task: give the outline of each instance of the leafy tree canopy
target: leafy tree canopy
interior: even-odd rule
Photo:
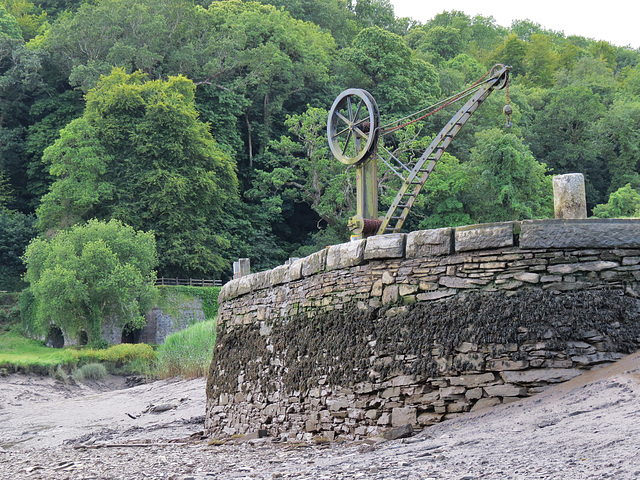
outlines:
[[[628,184],[611,194],[607,203],[597,205],[593,210],[594,217],[603,218],[640,217],[640,193]]]
[[[161,260],[160,267],[163,275],[217,273],[228,267],[222,253],[228,243],[212,229],[212,219],[221,214],[227,202],[236,196],[237,183],[233,162],[217,146],[204,123],[199,121],[194,104],[194,84],[183,77],[171,77],[167,80],[148,81],[142,73],[127,74],[118,68],[87,94],[87,105],[83,117],[65,127],[56,143],[45,151],[44,159],[50,166],[50,172],[56,179],[37,210],[41,229],[64,228],[77,222],[95,217],[106,219],[116,218],[140,230],[153,230],[156,234]]]
[[[24,285],[21,279],[24,272],[24,266],[21,258],[25,251],[25,249],[30,240],[36,236],[35,223],[35,218],[31,215],[26,215],[19,212],[11,211],[0,207],[0,290],[18,290],[22,289]]]
[[[105,321],[113,321],[122,328],[126,323],[138,328],[144,325],[144,313],[150,306],[155,297],[154,270],[158,262],[153,233],[136,230],[116,220],[106,222],[91,220],[85,224],[75,226],[68,230],[59,232],[51,238],[39,238],[32,241],[27,248],[24,257],[27,270],[25,276],[35,300],[35,325],[31,326],[35,331],[46,332],[51,322],[74,338],[81,330],[87,333],[90,342],[97,343],[102,340],[102,326]]]

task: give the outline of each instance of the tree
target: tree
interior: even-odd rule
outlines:
[[[473,179],[468,175],[466,170],[455,157],[445,153],[442,157],[433,173],[425,184],[421,195],[422,199],[417,206],[414,206],[409,218],[410,222],[405,226],[411,229],[411,224],[418,223],[415,229],[426,229],[450,227],[473,224],[474,220],[470,216],[468,207],[464,204],[465,196],[472,186]],[[412,221],[411,217],[418,217]]]
[[[326,119],[328,114],[326,110],[317,108],[310,108],[303,114],[289,117],[286,122],[292,136],[283,136],[279,141],[271,143],[271,148],[274,153],[269,171],[258,170],[250,195],[263,198],[263,205],[275,213],[282,207],[283,199],[290,198],[298,202],[305,202],[329,226],[344,225],[349,215],[355,207],[352,197],[354,193],[353,171],[350,172],[330,156],[326,134]]]
[[[34,98],[41,94],[43,85],[41,74],[41,67],[43,56],[41,52],[32,50],[26,47],[22,39],[11,38],[4,34],[0,34],[0,168],[6,172],[12,187],[16,193],[15,205],[11,207],[26,210],[25,199],[29,197],[27,181],[27,164],[24,160],[24,140],[27,126],[30,120],[29,110]]]
[[[559,56],[555,49],[550,37],[539,33],[533,33],[531,37],[524,59],[524,66],[526,70],[525,78],[525,82],[529,84],[545,87],[549,87],[553,85],[554,81],[554,75],[557,69],[559,61]]]
[[[24,266],[21,258],[29,241],[36,236],[35,219],[32,215],[26,215],[19,212],[11,211],[4,209],[0,206],[0,290],[6,290],[17,291],[21,290],[24,286],[21,278],[24,273]]]
[[[114,69],[113,74],[102,78],[98,85],[86,95],[87,105],[82,118],[68,125],[53,146],[46,150],[44,160],[50,164],[50,173],[57,178],[38,210],[40,229],[64,228],[76,222],[96,217],[104,219],[116,218],[140,230],[153,230],[156,234],[162,274],[168,276],[218,275],[230,266],[223,254],[229,243],[213,228],[215,218],[221,214],[229,201],[236,196],[237,180],[232,161],[217,145],[203,122],[199,121],[194,102],[195,84],[183,77],[171,77],[166,81],[149,81],[140,72],[129,75],[120,69]]]
[[[413,57],[411,49],[405,44],[403,38],[378,27],[363,29],[355,38],[351,47],[341,51],[342,57],[351,67],[357,73],[352,80],[353,84],[360,85],[370,91],[376,99],[382,114],[406,114],[433,103],[440,95],[437,72],[433,66],[422,60]]]
[[[25,278],[35,299],[35,331],[45,332],[52,322],[70,337],[76,337],[82,331],[86,332],[90,343],[99,343],[102,339],[102,323],[114,322],[121,327],[130,323],[135,329],[144,326],[144,313],[150,308],[155,296],[155,268],[158,262],[153,233],[136,230],[116,220],[105,222],[91,219],[89,222],[58,233],[51,238],[37,238],[30,243],[24,256],[26,267]]]
[[[9,13],[14,16],[21,32],[21,38],[27,41],[42,33],[47,21],[47,13],[33,3],[27,0],[4,0],[4,4]],[[0,31],[3,29],[0,26]]]
[[[473,188],[465,200],[472,217],[479,222],[490,222],[538,218],[549,218],[553,211],[552,188],[551,177],[546,175],[547,169],[545,165],[536,161],[528,147],[514,134],[505,134],[501,129],[492,129],[477,134],[477,146],[472,149],[471,160],[467,165],[467,175],[474,180]]]
[[[621,188],[626,184],[631,183],[633,188],[640,188],[640,176],[639,172],[640,160],[640,100],[628,99],[621,95],[593,127],[593,146],[606,169],[609,176],[609,183],[607,187],[607,193],[613,192]]]
[[[528,47],[525,41],[521,40],[516,33],[510,33],[504,40],[502,44],[497,46],[492,55],[493,63],[500,63],[512,66],[512,75],[516,76],[525,75],[526,69],[524,61]]]
[[[269,4],[278,7],[282,7],[296,19],[314,23],[324,30],[330,32],[337,44],[344,47],[351,43],[352,38],[357,34],[358,28],[356,24],[355,12],[351,11],[343,0],[261,0],[261,3]]]
[[[536,116],[527,138],[534,156],[545,161],[554,174],[581,173],[585,175],[588,203],[592,206],[602,198],[607,189],[607,183],[601,163],[596,154],[598,149],[594,148],[592,125],[602,117],[606,110],[599,97],[586,87],[570,86],[551,92],[541,111]]]
[[[22,39],[22,33],[19,25],[15,17],[10,13],[6,9],[3,5],[0,5],[0,36],[5,36],[9,38],[18,39]]]
[[[463,46],[463,41],[459,29],[449,26],[440,26],[436,25],[427,30],[421,41],[416,47],[417,50],[425,50],[434,53],[445,60],[450,60],[462,52]]]
[[[593,210],[593,216],[600,218],[612,218],[635,217],[640,217],[640,193],[636,190],[632,188],[629,183],[611,194],[607,203],[597,205]]]

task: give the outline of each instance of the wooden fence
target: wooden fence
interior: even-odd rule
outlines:
[[[182,279],[173,277],[171,278],[166,277],[162,277],[157,279],[155,285],[160,286],[166,285],[167,286],[190,286],[207,287],[222,286],[222,280],[214,279]]]

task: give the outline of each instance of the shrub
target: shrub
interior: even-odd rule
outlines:
[[[102,380],[107,377],[108,373],[106,368],[103,364],[97,363],[90,363],[84,365],[73,372],[72,375],[73,380],[80,383],[84,382],[86,380],[92,380],[97,381]]]

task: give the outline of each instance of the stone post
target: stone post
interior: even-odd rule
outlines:
[[[584,176],[579,173],[574,173],[570,174],[558,175],[553,177],[554,206],[555,216],[556,219],[585,219],[587,218]]]
[[[234,274],[233,279],[237,279],[250,274],[250,258],[239,258],[237,262],[233,262],[233,266]]]

